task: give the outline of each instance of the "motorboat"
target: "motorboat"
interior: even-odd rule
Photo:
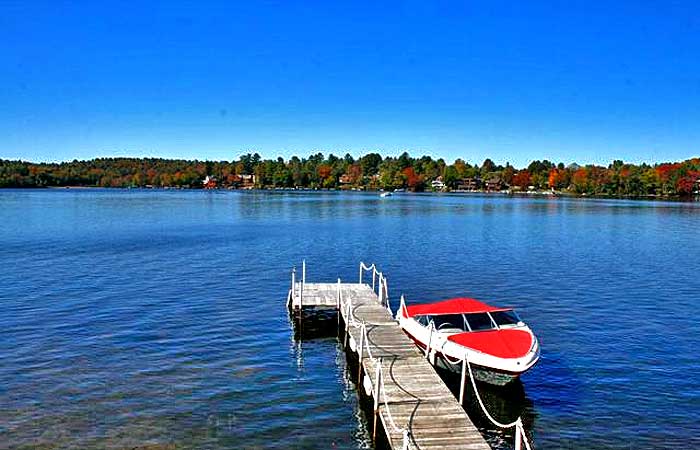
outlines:
[[[455,298],[433,303],[417,304],[408,306],[402,301],[397,318],[402,329],[426,354],[433,365],[459,373],[466,357],[475,379],[487,383],[502,386],[513,381],[536,364],[540,355],[540,348],[538,340],[532,331],[511,308],[494,307],[473,298]]]
[[[392,193],[387,191],[388,192],[382,192],[379,196],[383,198],[390,197],[393,195]]]

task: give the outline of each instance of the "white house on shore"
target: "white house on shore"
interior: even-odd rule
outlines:
[[[446,186],[441,176],[440,176],[431,182],[431,186],[433,190],[440,191],[441,191],[445,190]]]

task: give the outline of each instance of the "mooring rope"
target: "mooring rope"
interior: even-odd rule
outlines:
[[[516,436],[516,450],[519,450],[518,442],[521,436],[527,450],[531,450],[531,448],[523,427],[521,418],[519,417],[513,422],[505,424],[498,421],[488,412],[478,391],[471,367],[468,357],[465,356],[465,360],[474,392],[480,406],[485,416],[496,426],[507,429],[515,426],[517,435]]]
[[[444,340],[441,345],[440,348],[444,360],[450,364],[454,366],[458,365],[462,363],[462,359],[455,359],[454,361],[448,356],[444,350],[444,347],[448,340]]]
[[[379,385],[377,391],[373,394],[378,397],[381,396],[385,409],[389,424],[394,432],[401,433],[403,441],[402,446],[403,450],[408,450],[410,446],[410,435],[408,427],[402,428],[397,425],[391,413],[386,394],[386,387],[384,381],[384,371],[381,358],[374,358],[371,352],[366,327],[364,323],[362,324],[363,342],[363,347],[367,345],[367,353],[370,359],[378,370]],[[364,353],[364,349],[359,349],[360,356]]]
[[[475,395],[482,410],[487,418],[495,425],[501,428],[511,428],[517,425],[520,419],[516,419],[516,421],[506,424],[500,422],[495,419],[487,410],[484,404],[478,391],[469,360],[466,356],[465,359],[470,377],[471,382]]]
[[[454,367],[463,363],[466,363],[471,383],[476,397],[481,409],[486,417],[496,426],[505,429],[516,428],[516,433],[520,433],[527,449],[530,450],[531,448],[523,427],[521,417],[510,423],[502,423],[494,418],[488,411],[478,391],[469,359],[466,355],[463,359],[453,359],[444,351],[444,347],[448,340],[443,340],[439,348],[442,355],[442,359],[447,363]],[[515,439],[519,439],[517,435]],[[434,348],[438,346],[433,346]]]

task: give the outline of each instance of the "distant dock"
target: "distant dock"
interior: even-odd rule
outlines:
[[[373,265],[368,267],[360,262],[359,283],[341,283],[339,278],[336,283],[307,283],[305,263],[299,277],[294,270],[286,304],[296,321],[305,321],[315,313],[326,311],[338,311],[338,325],[344,332],[342,336],[346,351],[358,360],[358,384],[373,401],[373,417],[369,419],[375,441],[380,423],[390,447],[397,450],[415,449],[490,450],[489,446],[457,400],[422,353],[400,328],[392,316],[389,304],[386,277]],[[365,272],[371,273],[371,284],[362,282]]]

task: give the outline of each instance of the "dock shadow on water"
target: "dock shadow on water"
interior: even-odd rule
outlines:
[[[339,328],[338,317],[339,315],[337,309],[325,308],[308,308],[301,311],[290,310],[290,321],[295,341],[310,340],[322,338],[337,337]]]

